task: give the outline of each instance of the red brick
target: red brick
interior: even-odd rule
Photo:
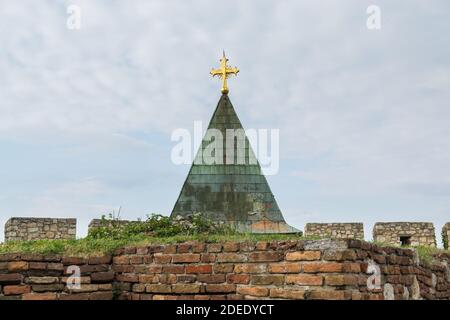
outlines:
[[[165,273],[169,273],[178,274],[183,273],[185,272],[185,268],[184,265],[164,265],[162,269],[162,272]]]
[[[357,285],[358,283],[358,277],[353,275],[325,275],[325,284],[331,286],[353,285]]]
[[[255,250],[255,243],[253,242],[247,241],[245,242],[241,242],[240,245],[240,251],[245,252],[250,252]]]
[[[323,255],[323,259],[325,260],[334,261],[346,261],[344,260],[354,261],[356,258],[356,254],[354,250],[350,249],[345,249],[347,250],[326,250]]]
[[[193,245],[184,243],[182,244],[178,244],[177,247],[177,253],[189,253],[192,247],[192,246]]]
[[[141,255],[147,255],[148,253],[148,247],[137,247],[136,250],[136,254]]]
[[[106,283],[102,284],[98,284],[98,290],[101,291],[111,291],[113,289],[112,284],[113,283]]]
[[[290,299],[297,300],[301,300],[305,299],[305,292],[304,290],[281,288],[273,288],[271,289],[270,290],[270,297],[273,298]]]
[[[197,277],[194,275],[177,275],[177,283],[192,283],[196,282]]]
[[[139,282],[139,278],[138,275],[134,274],[116,274],[116,280],[122,282],[129,282],[133,283],[135,282]]]
[[[153,295],[153,300],[178,300],[178,297],[174,295]]]
[[[274,273],[299,273],[301,270],[301,264],[297,263],[290,263],[283,262],[279,263],[275,263],[269,264],[269,272]]]
[[[249,261],[252,262],[266,262],[281,261],[283,258],[283,253],[275,251],[270,251],[272,252],[253,252],[249,254]]]
[[[197,280],[198,282],[207,283],[221,283],[225,282],[226,277],[225,274],[201,274],[197,276]]]
[[[140,284],[141,283],[156,283],[158,280],[158,276],[156,275],[150,275],[142,274],[138,276]]]
[[[267,265],[265,264],[236,264],[234,268],[234,272],[237,273],[261,273],[266,272],[267,268]]]
[[[200,260],[200,254],[186,253],[184,254],[174,254],[172,258],[172,263],[192,263],[199,262]]]
[[[208,262],[215,262],[216,260],[216,254],[212,253],[203,253],[201,256],[201,262],[207,263]]]
[[[73,300],[77,301],[84,300],[89,300],[89,293],[81,293],[77,294],[60,294],[59,299],[60,300],[65,300],[63,301],[69,300]]]
[[[245,254],[231,253],[220,253],[218,254],[217,255],[217,261],[220,262],[244,262],[247,260],[247,256]]]
[[[172,292],[175,293],[189,293],[191,294],[200,292],[200,285],[198,284],[173,284],[172,287]]]
[[[343,269],[342,271],[346,273],[358,273],[362,272],[361,268],[361,264],[359,263],[344,263],[343,265]]]
[[[113,258],[113,264],[124,265],[128,265],[129,263],[129,256],[117,256]]]
[[[319,251],[297,251],[293,252],[288,252],[286,255],[286,260],[291,261],[306,261],[319,260],[321,256],[321,252]]]
[[[111,271],[109,272],[102,272],[92,273],[91,275],[91,279],[93,283],[102,283],[109,282],[113,280],[114,280],[115,273]]]
[[[29,266],[28,262],[22,261],[13,261],[8,263],[8,270],[9,272],[26,271],[28,270]]]
[[[40,294],[34,293],[27,293],[22,296],[22,300],[42,300],[40,301],[47,300],[57,300],[57,294],[55,293],[38,293]]]
[[[235,252],[239,251],[239,242],[225,242],[223,246],[223,251],[226,252]]]
[[[11,273],[9,274],[0,274],[0,285],[11,284],[19,284],[23,281],[23,277],[21,274],[15,273]]]
[[[347,300],[351,298],[351,293],[346,291],[340,290],[331,290],[322,289],[318,290],[315,290],[310,292],[308,298],[308,299],[319,300]]]
[[[264,287],[249,287],[245,286],[247,287],[239,287],[237,288],[237,292],[238,294],[254,296],[259,297],[263,297],[268,296],[269,292],[269,289]]]
[[[222,245],[218,243],[211,243],[213,244],[208,244],[207,247],[207,252],[213,253],[217,253],[222,251]]]
[[[52,284],[60,282],[58,277],[53,277],[45,276],[43,277],[27,277],[25,282],[29,284]]]
[[[3,288],[3,292],[5,296],[14,295],[18,295],[28,293],[30,293],[31,289],[30,286],[24,285],[13,285],[9,286],[4,286]]]
[[[227,276],[227,281],[228,283],[239,284],[248,284],[250,280],[250,276],[246,274],[230,274],[228,275]]]
[[[196,243],[192,245],[192,252],[195,253],[199,253],[204,252],[206,248],[206,244],[204,243]]]
[[[55,263],[51,262],[53,263],[48,263],[47,266],[47,270],[56,271],[61,271],[61,273],[64,269],[64,267],[62,263]]]
[[[63,257],[62,260],[63,265],[80,265],[85,264],[87,263],[87,259],[82,257]]]
[[[146,287],[146,292],[149,293],[171,293],[171,287],[170,285],[162,284],[147,284]]]
[[[164,284],[173,284],[177,282],[177,275],[175,274],[161,274],[157,277],[159,277],[159,283]]]
[[[22,255],[21,253],[21,260],[26,261],[43,261],[44,257],[42,254],[27,253],[23,253]]]
[[[46,270],[47,266],[47,263],[45,262],[30,262],[29,265],[29,269],[32,270]]]
[[[159,266],[151,265],[146,268],[146,273],[150,274],[153,273],[161,273],[162,271],[162,266]]]
[[[113,300],[113,292],[111,291],[106,291],[104,292],[92,292],[90,295],[90,300]]]
[[[172,260],[172,256],[168,254],[156,253],[158,254],[154,254],[153,257],[154,263],[159,264],[167,264],[171,262]]]
[[[186,268],[186,273],[212,273],[212,265],[206,264],[202,264],[200,265],[187,265]]]
[[[177,251],[177,246],[176,244],[172,244],[170,245],[166,245],[162,251],[161,252],[165,254],[175,254]]]
[[[233,284],[207,284],[205,287],[206,292],[211,293],[228,293],[235,292],[236,288],[237,287]]]
[[[145,292],[146,288],[146,285],[142,283],[136,283],[132,285],[132,291],[134,292],[141,293]]]
[[[303,266],[303,271],[306,273],[333,273],[342,272],[343,267],[343,263],[325,262],[314,262],[310,263],[305,263]]]
[[[267,241],[259,241],[256,243],[255,250],[266,250],[268,248],[269,244]]]
[[[214,273],[229,273],[233,272],[234,268],[235,268],[234,264],[215,264],[214,263],[213,268]]]
[[[284,275],[252,275],[251,278],[251,282],[252,284],[261,285],[273,285],[280,286],[284,284]]]
[[[133,255],[131,256],[130,257],[130,264],[134,265],[138,264],[142,264],[143,262],[143,257],[138,255]]]
[[[321,286],[323,282],[323,280],[322,276],[316,275],[312,275],[300,274],[298,275],[287,275],[286,278],[286,284],[308,285],[315,286]]]
[[[90,264],[110,264],[112,259],[110,255],[106,255],[102,256],[95,256],[89,257],[88,262]]]
[[[124,253],[127,254],[135,254],[136,252],[136,247],[130,246],[129,247],[125,247],[124,249]]]

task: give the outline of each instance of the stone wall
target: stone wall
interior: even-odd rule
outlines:
[[[305,226],[305,236],[316,236],[324,238],[329,237],[335,239],[364,239],[364,234],[363,223],[307,223]]]
[[[450,299],[449,269],[450,254],[440,254],[432,265],[420,262],[414,249],[396,248],[384,248],[359,240],[304,240],[300,241],[275,241],[210,243],[196,242],[121,248],[111,256],[86,258],[64,257],[56,255],[0,254],[0,299],[49,300],[79,300],[120,299],[125,300],[194,299],[199,300],[222,299],[300,299],[315,300],[319,299],[356,300],[408,299]],[[66,284],[72,267],[79,266],[81,274],[81,288],[70,290]]]
[[[111,256],[85,258],[71,257],[62,257],[58,255],[23,254],[2,254],[0,257],[0,300],[113,300],[113,290],[114,272],[111,271]],[[79,267],[80,275],[80,287],[69,289],[67,282],[71,283],[68,277],[72,275],[74,267]]]
[[[8,220],[5,225],[5,241],[26,240],[49,239],[75,239],[76,235],[76,219],[46,218],[19,218],[15,217]]]
[[[95,219],[91,220],[88,226],[88,232],[95,228],[114,225],[125,225],[131,222],[132,221],[126,220],[106,220],[98,219]]]
[[[447,249],[449,248],[450,230],[450,221],[443,226],[441,235],[442,235],[443,244],[445,249]]]
[[[378,222],[374,225],[373,232],[373,241],[394,245],[401,245],[401,237],[408,245],[419,246],[417,245],[436,247],[435,230],[433,224],[425,222],[390,222],[386,223]]]

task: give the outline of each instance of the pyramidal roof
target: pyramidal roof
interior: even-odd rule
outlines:
[[[251,147],[248,139],[243,130],[242,125],[235,111],[227,94],[223,94],[220,99],[190,170],[170,217],[184,216],[199,212],[214,221],[227,222],[240,232],[265,233],[291,233],[299,231],[286,223]],[[211,137],[207,132],[220,132],[223,138],[222,144],[214,144],[216,139]],[[230,144],[226,142],[227,135],[231,130],[226,129],[234,129],[234,133],[242,132],[231,139]],[[212,155],[215,161],[208,161],[207,156]],[[211,145],[217,146],[215,150],[211,152]]]

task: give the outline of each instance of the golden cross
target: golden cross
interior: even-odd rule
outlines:
[[[231,67],[227,65],[228,60],[225,55],[225,52],[223,52],[223,56],[220,60],[220,68],[218,69],[212,69],[210,73],[213,77],[217,76],[222,79],[222,85],[221,92],[224,94],[228,94],[229,90],[227,84],[227,78],[232,75],[237,75],[238,71],[240,70],[235,67]]]

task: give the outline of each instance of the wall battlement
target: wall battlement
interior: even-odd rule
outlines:
[[[53,239],[75,239],[76,233],[76,219],[35,218],[32,217],[28,218],[10,218],[5,225],[5,241],[24,240]],[[374,225],[372,234],[374,241],[395,246],[406,245],[419,246],[427,246],[436,247],[436,242],[435,231],[433,223],[427,222],[378,222]],[[363,223],[345,223],[335,222],[333,223],[307,223],[304,230],[306,236],[315,236],[320,238],[343,239],[364,239],[364,227]],[[443,226],[441,234],[443,243],[448,246],[448,240],[450,236],[450,222]],[[94,229],[102,225],[102,219],[93,219],[89,224],[88,231]],[[127,220],[115,220],[114,224],[122,225],[132,222]]]
[[[5,225],[5,241],[29,240],[50,239],[75,239],[76,235],[76,219],[50,218],[32,218],[13,217],[8,220]]]
[[[305,236],[316,236],[325,238],[328,237],[335,239],[364,239],[364,232],[363,223],[307,223],[305,226]]]
[[[428,222],[377,222],[373,229],[373,241],[394,245],[407,245],[418,246],[418,245],[434,247],[436,246],[435,230],[433,224]]]

